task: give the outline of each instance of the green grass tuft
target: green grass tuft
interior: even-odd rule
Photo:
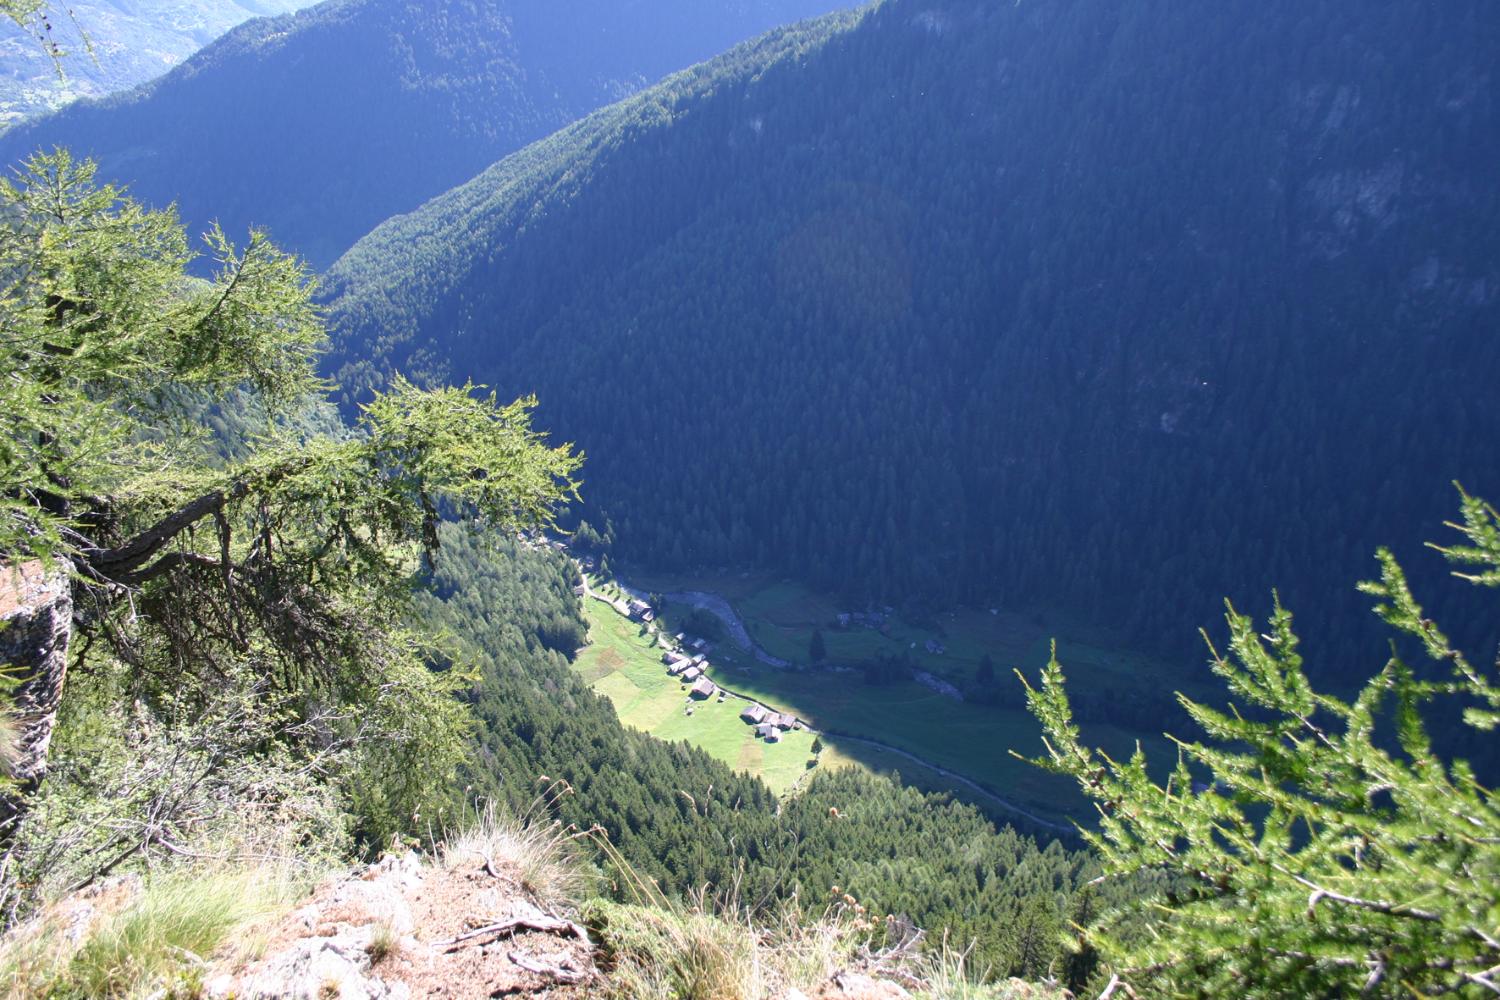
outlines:
[[[42,918],[29,929],[14,933],[0,954],[0,970],[11,998],[125,998],[196,994],[211,956],[232,941],[245,944],[238,931],[288,905],[303,887],[301,882],[280,871],[232,871],[193,865],[156,878],[120,910],[96,918],[77,942],[67,922]]]

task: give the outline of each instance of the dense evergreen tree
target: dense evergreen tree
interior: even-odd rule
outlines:
[[[212,713],[222,700],[242,692],[266,717],[301,721],[304,750],[318,728],[323,749],[347,737],[371,757],[362,784],[346,788],[366,835],[376,840],[401,826],[451,775],[462,748],[464,720],[450,696],[451,680],[425,669],[425,642],[403,622],[413,557],[433,545],[439,505],[497,531],[548,527],[579,463],[568,447],[550,449],[529,426],[530,400],[503,407],[466,389],[422,391],[400,381],[372,400],[350,432],[314,433],[293,417],[322,385],[313,368],[324,340],[303,265],[257,234],[241,249],[213,230],[214,279],[195,282],[184,275],[192,251],[173,214],[144,209],[95,177],[93,165],[61,151],[29,160],[14,181],[0,181],[0,407],[0,565],[10,606],[29,578],[55,577],[57,625],[48,627],[43,658],[23,648],[14,698],[20,760],[6,769],[25,782],[0,831],[5,838],[43,775],[59,705],[69,699],[68,660],[79,658],[84,674],[116,678],[114,696],[175,726]],[[239,426],[235,449],[215,448],[195,423],[205,404],[237,392],[253,393],[264,419],[259,428]],[[160,821],[123,845],[137,852],[174,833],[163,806]]]

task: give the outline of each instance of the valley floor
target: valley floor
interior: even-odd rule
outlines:
[[[786,793],[821,761],[812,749],[815,736],[806,730],[787,731],[777,744],[758,739],[754,729],[738,717],[748,702],[736,697],[693,699],[682,682],[666,673],[654,637],[601,601],[587,601],[585,606],[591,644],[582,651],[574,665],[595,691],[610,698],[622,722],[665,740],[687,740],[739,771],[762,778],[778,795]]]
[[[713,595],[737,620],[710,655],[708,676],[722,688],[798,717],[819,733],[820,754],[812,755],[813,734],[792,732],[778,745],[764,744],[738,716],[744,700],[693,702],[684,686],[665,672],[654,632],[623,616],[625,606],[608,586],[585,602],[592,640],[574,665],[598,692],[610,697],[623,722],[666,740],[689,740],[734,768],[763,778],[781,795],[813,768],[856,767],[900,776],[903,782],[927,790],[952,792],[1004,821],[1022,819],[1042,828],[1071,830],[1069,817],[1084,817],[1083,801],[1071,785],[1014,757],[1040,752],[1040,730],[1025,708],[978,705],[958,700],[945,686],[967,684],[989,653],[1002,683],[1014,683],[1012,667],[1034,676],[1049,650],[1048,625],[1011,612],[959,611],[918,627],[891,614],[882,628],[833,628],[841,611],[832,601],[794,584],[747,577],[632,579],[636,593],[649,589],[669,595],[660,623],[667,635],[676,632],[692,608],[685,598]],[[1140,655],[1080,642],[1061,647],[1071,677],[1108,688],[1163,685],[1165,666]],[[928,683],[865,684],[862,674],[848,667],[807,668],[808,646],[814,630],[822,632],[831,665],[906,653],[928,677]],[[1160,760],[1172,759],[1160,734],[1112,725],[1089,725],[1088,734],[1112,752],[1128,753],[1138,739]],[[768,666],[768,658],[793,664],[791,668]]]

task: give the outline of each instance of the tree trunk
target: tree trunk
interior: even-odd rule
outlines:
[[[48,571],[39,560],[18,564],[0,564],[0,665],[9,669],[19,684],[11,696],[12,732],[0,749],[11,777],[19,783],[23,792],[33,789],[45,774],[49,748],[67,669],[67,653],[72,630],[73,607],[70,578],[64,568]],[[16,801],[0,804],[0,818],[8,819],[18,810]]]

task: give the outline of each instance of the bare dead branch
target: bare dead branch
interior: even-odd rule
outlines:
[[[544,915],[517,917],[487,925],[443,941],[435,942],[435,947],[442,947],[451,952],[480,940],[488,941],[502,936],[513,935],[517,929],[527,929],[541,932],[576,936],[585,943],[592,945],[586,929],[574,922]]]
[[[512,951],[507,954],[511,962],[526,971],[549,976],[561,982],[570,984],[580,982],[587,978],[586,973],[568,968],[564,965],[552,965],[525,955],[517,951]]]

